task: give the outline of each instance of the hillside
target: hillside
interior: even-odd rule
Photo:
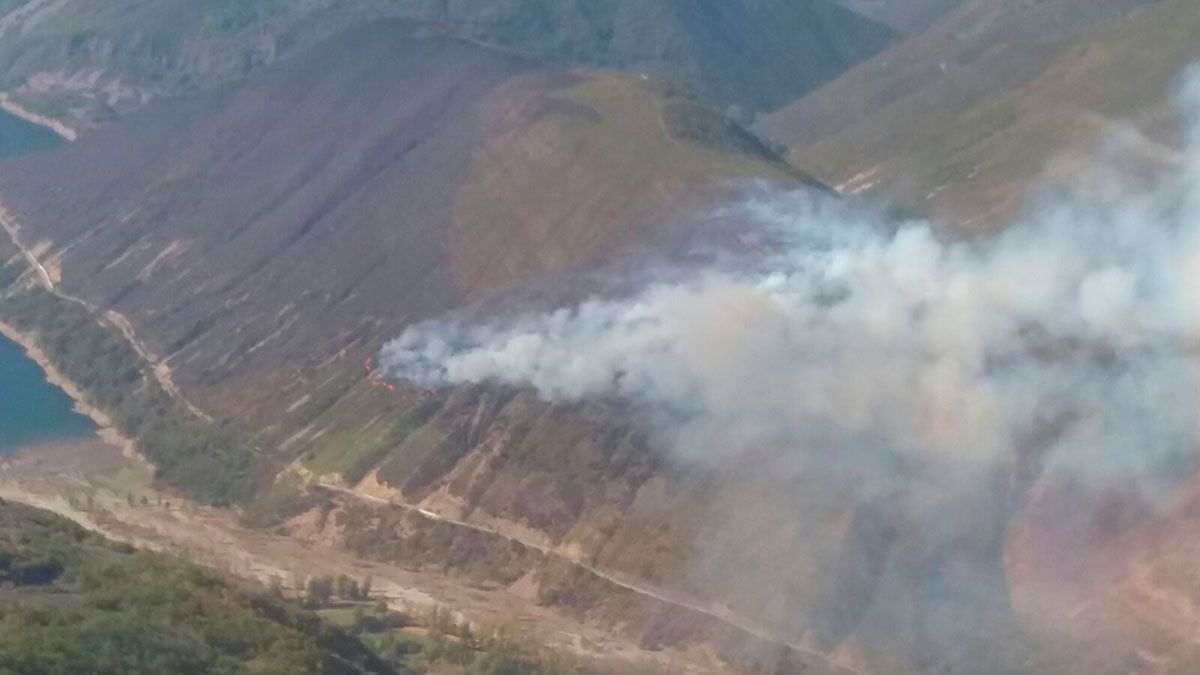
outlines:
[[[848,72],[837,81],[758,121],[757,131],[792,148],[791,160],[852,193],[872,189],[959,222],[977,219],[991,223],[1010,211],[1050,153],[1069,144],[1084,152],[1105,115],[1138,114],[1134,110],[1092,105],[1101,98],[1125,98],[1122,90],[1135,83],[1145,90],[1148,101],[1161,100],[1170,76],[1195,56],[1182,32],[1148,27],[1166,12],[1188,14],[1187,3],[1167,2],[1177,9],[1158,8],[1155,1],[1123,0],[1017,3],[976,0],[960,3],[919,33]],[[1127,79],[1107,79],[1094,69],[1100,60],[1117,64],[1128,57]],[[1033,82],[1056,71],[1071,79],[1062,92]],[[1023,153],[1025,157],[990,157],[994,153]],[[1082,86],[1093,90],[1085,99],[1075,96]]]
[[[266,592],[164,556],[142,553],[91,534],[64,519],[42,511],[0,502],[0,595],[0,671],[21,675],[40,673],[86,673],[122,675],[174,673],[285,673],[321,675],[395,675],[398,671],[371,652],[358,639],[279,599],[268,597]]]
[[[414,37],[412,25],[386,21],[344,35],[224,92],[158,104],[59,152],[33,157],[0,169],[5,204],[33,228],[27,239],[45,250],[65,289],[127,314],[157,354],[170,358],[185,386],[209,386],[287,363],[318,362],[348,347],[367,345],[394,334],[401,326],[531,279],[587,269],[667,234],[670,210],[702,198],[736,175],[802,179],[743,132],[688,100],[662,98],[649,83],[610,74],[576,75],[447,37]]]
[[[994,49],[993,64],[1012,68],[1012,79],[999,78],[981,66],[948,61],[947,73],[927,83],[915,75],[923,58],[929,71],[954,50],[937,46],[938,24],[765,121],[760,128],[795,143],[791,158],[849,194],[903,202],[917,212],[935,214],[950,230],[986,238],[1028,205],[1029,189],[1057,190],[1065,183],[1116,191],[1110,178],[1122,175],[1136,190],[1187,165],[1179,115],[1171,104],[1184,70],[1200,58],[1200,7],[1194,2],[1169,0],[1142,6],[1106,4],[1107,18],[1091,23],[1078,13],[1075,22],[1046,22],[1047,30],[1071,27],[1060,39],[1043,32],[1046,42],[1028,60],[1015,58],[1008,47]],[[1030,653],[1039,673],[1191,673],[1199,657],[1195,640],[1200,593],[1188,559],[1195,554],[1196,493],[1193,464],[1170,467],[1173,488],[1157,493],[1119,482],[1101,487],[1059,476],[1044,476],[1015,506],[1004,544],[1005,573],[1019,625],[1042,640]],[[1038,3],[1025,10],[1034,16],[1040,10],[1065,9],[1069,3]],[[865,115],[847,113],[868,99],[881,105]],[[1040,35],[1034,26],[1010,32],[1012,39]],[[898,80],[911,84],[875,99]]]
[[[732,122],[652,80],[611,73],[569,72],[394,21],[354,30],[219,91],[150,105],[57,151],[0,165],[0,196],[18,223],[17,238],[45,269],[53,294],[27,273],[0,298],[0,317],[40,339],[63,368],[111,411],[121,429],[142,439],[163,483],[206,503],[240,503],[249,522],[304,533],[320,510],[337,529],[321,534],[369,559],[442,572],[465,583],[522,589],[544,605],[652,648],[713,645],[722,659],[753,672],[789,672],[799,662],[814,673],[839,672],[822,655],[780,647],[778,639],[799,644],[795,631],[705,609],[710,599],[670,601],[678,591],[639,590],[665,582],[690,593],[705,581],[670,578],[669,569],[686,561],[687,540],[644,547],[643,527],[690,528],[701,523],[663,511],[661,462],[615,409],[559,410],[525,395],[497,392],[392,392],[367,377],[362,362],[406,325],[456,307],[501,301],[514,289],[570,290],[561,280],[685,240],[691,214],[747,178],[814,186]],[[430,496],[451,508],[466,496],[486,532],[407,511],[372,513],[364,495],[330,494],[318,484],[344,485],[375,471],[413,505]],[[175,385],[215,421],[192,415],[167,394]],[[24,260],[9,249],[10,279],[19,276]],[[753,611],[770,598],[760,590],[744,604]],[[509,462],[493,456],[498,444],[510,443]],[[685,475],[673,492],[703,477]]]
[[[539,0],[475,0],[448,3],[423,0],[369,0],[302,2],[295,0],[192,2],[181,0],[93,3],[84,1],[8,0],[0,4],[0,91],[11,92],[24,106],[84,126],[101,123],[154,97],[177,94],[241,77],[257,68],[298,53],[350,26],[381,18],[415,19],[440,23],[457,34],[553,61],[647,72],[688,83],[713,104],[756,110],[773,108],[792,100],[888,45],[892,31],[843,8],[830,0],[752,0],[720,1],[642,0],[550,2]]]
[[[648,650],[698,648],[742,672],[1005,672],[1030,646],[1009,607],[1003,563],[1004,509],[1013,489],[1002,466],[982,470],[970,494],[925,492],[937,468],[910,468],[899,453],[877,463],[830,462],[798,467],[750,460],[731,467],[685,462],[664,452],[626,403],[607,400],[555,405],[526,390],[471,385],[434,391],[386,386],[363,364],[407,326],[455,309],[482,310],[585,292],[588,272],[638,278],[640,255],[668,255],[712,206],[753,178],[788,187],[815,185],[734,124],[651,79],[612,73],[563,70],[404,23],[384,22],[353,30],[214,92],[155,102],[53,153],[0,165],[0,196],[19,224],[18,239],[45,270],[52,294],[19,280],[0,303],[0,317],[37,336],[120,410],[135,435],[149,431],[160,481],[204,502],[241,505],[247,523],[302,539],[326,541],[368,560],[444,575],[472,587],[523,595],[542,607],[621,636]],[[128,362],[129,350],[112,348],[125,326],[157,367]],[[213,421],[197,420],[162,395],[172,382]],[[877,469],[900,476],[887,496],[863,488]],[[964,514],[949,523],[935,517],[942,511]]]
[[[691,256],[731,254],[730,270],[744,247],[786,255],[789,247],[740,221],[767,211],[785,221],[824,188],[724,115],[684,94],[682,87],[637,73],[566,68],[526,54],[568,51],[564,57],[678,74],[719,40],[763,43],[702,69],[719,101],[721,81],[760,86],[772,73],[738,70],[758,57],[776,62],[786,33],[823,3],[445,4],[437,17],[450,26],[392,20],[363,24],[318,42],[334,24],[285,3],[226,7],[231,41],[178,65],[179,36],[148,41],[163,59],[134,56],[124,114],[65,148],[0,164],[0,218],[14,241],[0,240],[0,318],[31,337],[157,468],[157,486],[204,504],[236,508],[242,524],[338,557],[433,576],[462,596],[569,621],[616,637],[639,652],[695,655],[710,671],[769,675],[1184,673],[1195,660],[1188,499],[1155,511],[1117,489],[1100,494],[1042,478],[1061,420],[1041,411],[1002,454],[989,454],[993,409],[978,411],[949,380],[966,371],[972,384],[1029,360],[1088,350],[1013,320],[1015,339],[997,352],[973,351],[972,246],[942,246],[936,226],[878,240],[840,218],[844,204],[822,201],[813,248],[867,239],[868,273],[900,260],[903,273],[870,275],[872,307],[846,331],[823,333],[818,321],[764,321],[778,296],[811,269],[786,266],[747,292],[742,283],[717,283],[717,303],[666,295],[696,363],[733,384],[719,402],[767,428],[764,436],[738,437],[723,408],[703,433],[664,435],[637,400],[605,394],[554,398],[522,379],[478,376],[422,386],[380,371],[380,348],[430,318],[432,351],[450,352],[512,318],[516,337],[507,347],[546,369],[526,314],[590,296],[597,287],[619,296],[673,268],[651,264]],[[1173,162],[1178,131],[1164,103],[1171,78],[1197,54],[1195,2],[963,0],[939,17],[923,2],[894,12],[889,3],[855,3],[903,30],[908,39],[777,114],[761,126],[792,145],[795,162],[831,179],[846,192],[895,196],[904,207],[933,212],[961,231],[980,232],[1011,211],[1037,175],[1070,176],[1102,133],[1124,118],[1148,174]],[[557,41],[560,25],[590,37],[593,25],[569,12],[588,8],[646,30],[631,41],[672,56],[596,57],[569,52],[594,37]],[[789,434],[794,409],[770,399],[801,400],[823,411],[849,401],[846,426]],[[936,453],[925,440],[878,433],[877,420],[927,412]],[[983,290],[1018,297],[1027,258],[1003,259],[988,269],[1008,274]],[[842,307],[838,284],[799,286],[803,308]],[[549,314],[544,323],[580,333],[598,304]],[[54,25],[51,4],[7,24],[24,35]],[[786,188],[777,214],[772,202],[752,214],[725,206]],[[121,52],[83,40],[72,69]],[[927,355],[935,369],[912,372],[888,360],[899,351]],[[591,352],[572,352],[567,375],[592,376]],[[110,85],[116,69],[83,81],[83,99]],[[601,326],[648,323],[643,304]],[[294,26],[296,39],[278,50],[268,26]],[[888,304],[907,284],[928,294],[898,308]],[[696,383],[675,373],[651,384],[686,391]],[[613,380],[647,386],[618,358]],[[895,326],[928,328],[914,348]],[[801,346],[767,359],[772,338]],[[916,387],[934,401],[930,408],[908,407]],[[913,272],[908,255],[948,277]],[[757,367],[816,361],[813,370]],[[488,47],[461,34],[522,47]],[[1100,344],[1095,359],[1109,364],[1111,348]]]
[[[912,105],[923,105],[922,113],[930,114],[938,104],[951,107],[942,114],[950,117],[980,98],[1006,90],[1028,79],[1077,36],[1158,0],[1104,0],[1097,2],[1066,0],[1032,3],[989,0],[965,0],[937,10],[925,26],[892,47],[855,67],[835,82],[762,118],[758,126],[775,139],[797,149],[811,145],[850,129],[869,129],[870,118],[891,126],[876,130],[871,142],[887,142],[886,130],[897,135],[917,121],[908,111]]]

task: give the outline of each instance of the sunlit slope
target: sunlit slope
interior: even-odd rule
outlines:
[[[613,260],[623,252],[661,237],[690,208],[698,208],[714,194],[701,186],[717,187],[722,178],[761,177],[789,183],[809,180],[783,164],[760,141],[708,110],[685,99],[662,96],[658,89],[632,77],[611,73],[588,75],[544,100],[540,111],[510,107],[497,110],[492,134],[477,154],[457,199],[450,236],[453,268],[458,286],[472,299],[544,274],[568,272],[581,261]]]
[[[765,121],[761,128],[777,135],[807,128],[800,136],[792,136],[794,160],[847,192],[880,191],[920,210],[931,211],[972,227],[986,227],[1012,211],[1026,188],[1039,176],[1063,176],[1076,170],[1102,139],[1122,130],[1114,128],[1129,120],[1149,137],[1123,134],[1149,162],[1170,161],[1171,151],[1159,145],[1171,143],[1165,98],[1177,73],[1200,56],[1200,47],[1193,37],[1200,11],[1194,2],[1172,1],[1147,6],[1117,19],[1135,3],[1114,3],[1106,14],[1097,10],[1093,21],[1107,16],[1111,21],[1063,45],[1050,40],[1041,49],[1053,48],[1049,54],[1012,54],[1012,48],[981,57],[981,63],[991,60],[992,72],[978,64],[961,67],[953,63],[931,83],[915,89],[916,93],[854,117],[846,124],[822,117],[822,110],[859,100],[864,91],[856,86],[873,76],[887,82],[893,76],[877,71],[872,76],[867,64],[791,109]],[[903,55],[902,49],[920,49],[916,41],[897,47],[896,59]]]
[[[1158,0],[1054,0],[1032,3],[997,0],[953,0],[930,12],[927,26],[906,36],[891,48],[852,69],[828,85],[758,120],[760,129],[793,148],[803,148],[844,132],[871,133],[874,145],[893,143],[910,125],[923,122],[920,115],[939,115],[950,118],[981,98],[1012,88],[1036,75],[1070,40]],[[882,4],[878,12],[919,13],[920,3]]]

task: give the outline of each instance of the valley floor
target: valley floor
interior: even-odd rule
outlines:
[[[233,511],[201,507],[151,487],[149,468],[113,443],[98,439],[36,447],[0,461],[0,498],[53,511],[107,537],[143,548],[180,555],[205,565],[266,583],[276,580],[287,590],[298,593],[310,577],[341,574],[372,579],[373,594],[397,611],[422,611],[436,606],[450,608],[475,625],[509,627],[546,644],[591,657],[622,660],[672,673],[727,673],[717,660],[699,650],[650,652],[538,606],[535,597],[512,589],[489,589],[472,587],[437,574],[410,571],[360,559],[319,538],[303,539],[240,527]]]

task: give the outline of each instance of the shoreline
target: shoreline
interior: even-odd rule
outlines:
[[[149,462],[136,451],[136,441],[121,434],[109,416],[92,403],[83,391],[60,372],[32,334],[24,333],[4,321],[0,321],[0,335],[21,347],[27,356],[39,366],[47,382],[63,391],[72,399],[74,411],[89,418],[96,426],[96,434],[104,441],[121,449],[123,454],[130,459],[135,459],[149,466]]]
[[[31,111],[14,102],[8,93],[0,93],[0,109],[15,117],[30,123],[50,130],[65,140],[74,142],[78,137],[78,132],[60,121]]]

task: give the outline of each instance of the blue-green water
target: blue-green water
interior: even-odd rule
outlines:
[[[65,393],[48,383],[39,367],[25,355],[21,347],[0,336],[0,454],[33,444],[71,439],[89,434],[93,429],[92,421],[74,412],[71,400]],[[0,160],[52,148],[60,142],[59,137],[52,132],[0,111]]]
[[[62,139],[52,131],[44,127],[32,124],[0,110],[0,159],[17,156],[50,149],[61,143]]]
[[[32,444],[69,439],[89,434],[94,429],[91,420],[73,411],[73,402],[66,394],[46,381],[44,374],[34,362],[27,358],[20,346],[0,337],[0,453]]]

